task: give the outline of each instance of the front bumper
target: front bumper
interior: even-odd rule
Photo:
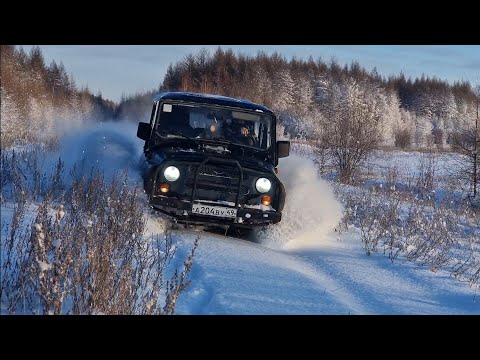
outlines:
[[[150,205],[155,209],[172,217],[178,222],[188,223],[202,225],[209,225],[213,224],[240,227],[262,226],[277,223],[281,221],[281,213],[274,211],[267,211],[258,209],[237,207],[237,218],[224,218],[215,216],[192,214],[192,201],[180,200],[176,198],[164,196],[151,197]],[[221,203],[216,204],[209,202],[203,204],[208,205],[220,206],[234,209],[234,206],[228,206]],[[202,200],[197,200],[195,204],[202,204]]]

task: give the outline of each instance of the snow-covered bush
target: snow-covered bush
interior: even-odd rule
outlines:
[[[462,209],[450,207],[448,201],[438,204],[432,200],[416,199],[409,198],[407,202],[399,191],[388,189],[382,186],[369,188],[366,192],[345,191],[345,188],[338,190],[345,209],[343,224],[344,229],[354,226],[360,229],[361,237],[365,250],[368,255],[383,248],[383,252],[393,261],[401,254],[407,259],[435,271],[444,268],[460,279],[467,281],[472,285],[479,285],[480,261],[475,250],[480,244],[480,233],[478,227],[479,216],[466,207]],[[478,228],[472,232],[468,230]]]
[[[139,191],[128,186],[127,173],[116,176],[110,184],[106,182],[101,172],[95,172],[89,177],[76,178],[67,190],[63,190],[63,173],[61,165],[57,165],[57,171],[52,175],[49,190],[41,195],[41,204],[29,203],[33,196],[34,187],[25,186],[25,182],[13,181],[14,193],[11,221],[2,223],[0,300],[1,313],[87,314],[173,314],[178,297],[190,283],[188,278],[198,240],[181,268],[175,270],[171,277],[166,273],[173,271],[169,265],[175,253],[175,246],[169,233],[151,238],[144,237],[145,221],[143,202],[138,200]]]

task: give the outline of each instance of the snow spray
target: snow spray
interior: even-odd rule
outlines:
[[[121,121],[123,122],[105,122],[80,130],[75,134],[70,134],[62,138],[60,154],[58,154],[65,163],[65,169],[69,169],[76,165],[76,170],[78,175],[87,175],[94,169],[101,170],[108,181],[116,174],[119,174],[126,169],[128,172],[129,180],[138,183],[140,179],[140,175],[138,171],[138,165],[142,150],[143,142],[136,137],[137,128],[137,124]]]
[[[287,249],[308,248],[321,246],[323,241],[335,228],[340,222],[342,215],[342,207],[335,197],[332,189],[329,184],[317,175],[317,169],[312,160],[293,154],[284,159],[280,159],[278,176],[286,188],[286,200],[281,222],[256,232],[256,241],[273,248]]]

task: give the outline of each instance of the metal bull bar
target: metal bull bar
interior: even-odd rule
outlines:
[[[205,159],[198,165],[196,169],[194,178],[192,194],[191,199],[191,203],[193,204],[195,198],[197,187],[198,176],[200,169],[206,165],[209,162],[228,164],[234,164],[238,168],[240,173],[239,176],[237,189],[236,202],[235,207],[238,208],[241,189],[241,185],[243,177],[243,171],[241,166],[237,160],[231,159],[227,159],[210,156]]]

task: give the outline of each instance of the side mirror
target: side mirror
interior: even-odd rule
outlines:
[[[151,129],[151,127],[149,123],[140,122],[138,126],[137,133],[137,137],[143,140],[148,141],[150,137]]]
[[[277,157],[280,158],[289,157],[290,143],[289,141],[277,141]]]

